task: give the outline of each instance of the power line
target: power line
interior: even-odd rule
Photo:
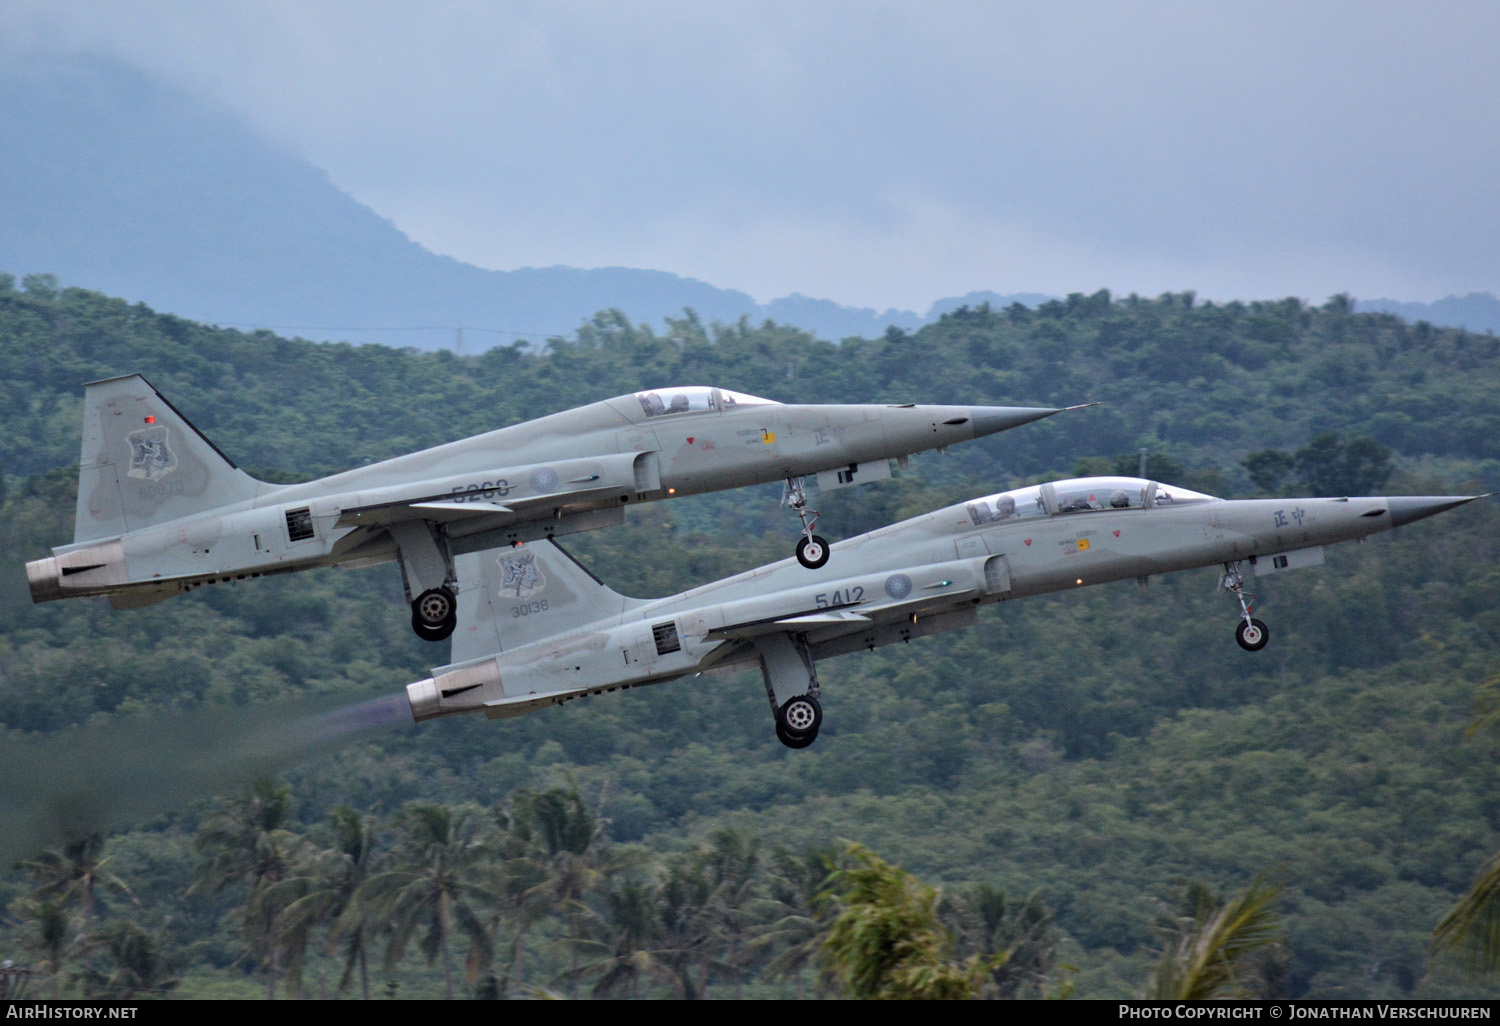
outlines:
[[[567,332],[537,330],[527,331],[511,329],[488,328],[448,325],[415,325],[382,327],[366,326],[310,325],[280,325],[255,322],[238,322],[205,318],[207,322],[219,327],[254,330],[293,331],[356,332],[476,332],[525,338],[538,337],[566,337]]]

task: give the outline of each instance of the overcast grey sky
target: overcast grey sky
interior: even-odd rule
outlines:
[[[431,249],[489,268],[613,265],[674,271],[769,300],[795,291],[854,305],[923,309],[934,299],[980,289],[1045,292],[1194,290],[1216,298],[1353,295],[1429,301],[1453,293],[1500,290],[1500,59],[1500,4],[1387,2],[1130,3],[880,2],[375,2],[371,0],[99,0],[0,0],[0,49],[14,53],[101,52],[235,110],[327,171],[334,182]]]

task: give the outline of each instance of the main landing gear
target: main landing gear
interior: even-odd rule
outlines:
[[[802,538],[796,546],[796,557],[801,565],[809,569],[818,569],[825,565],[829,558],[829,546],[825,539],[813,533],[819,515],[819,511],[807,509],[806,478],[801,476],[787,478],[782,502],[795,511],[800,518]]]
[[[413,631],[423,640],[436,642],[448,638],[456,629],[458,585],[446,532],[441,525],[420,521],[407,521],[390,525],[388,529],[398,548],[397,556],[402,573],[405,595],[411,605]]]
[[[804,694],[788,700],[778,711],[776,717],[776,734],[779,740],[789,748],[798,749],[806,748],[816,740],[822,719],[822,710],[817,698],[811,694]]]
[[[1241,621],[1237,626],[1235,634],[1237,643],[1246,651],[1259,651],[1267,645],[1269,638],[1269,629],[1262,620],[1252,617],[1252,608],[1243,591],[1243,578],[1238,561],[1224,563],[1225,571],[1221,581],[1222,586],[1233,593],[1240,603],[1241,611]]]
[[[412,624],[414,632],[421,638],[428,641],[440,641],[450,636],[456,627],[456,596],[448,586],[425,590],[412,604]]]
[[[758,638],[755,642],[777,737],[787,747],[795,749],[806,748],[816,740],[823,716],[818,698],[820,693],[814,662],[805,637],[776,634]]]

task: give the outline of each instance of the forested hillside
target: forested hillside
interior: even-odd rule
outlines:
[[[609,312],[541,349],[504,346],[470,358],[216,330],[89,292],[0,276],[0,408],[14,440],[0,452],[0,714],[7,856],[34,862],[0,882],[0,955],[37,968],[36,987],[121,992],[119,966],[143,966],[187,995],[336,991],[347,962],[357,995],[361,947],[374,994],[563,993],[791,996],[820,986],[806,946],[829,906],[808,907],[832,856],[853,840],[936,886],[960,956],[1013,948],[1011,974],[995,973],[987,994],[1122,996],[1145,992],[1165,910],[1194,881],[1228,895],[1266,874],[1283,884],[1284,946],[1266,985],[1285,996],[1399,997],[1490,993],[1493,986],[1426,964],[1429,931],[1500,843],[1500,775],[1493,743],[1464,738],[1477,686],[1500,671],[1500,512],[1485,502],[1329,553],[1325,567],[1254,582],[1272,645],[1252,655],[1233,644],[1234,606],[1211,569],[986,608],[977,628],[823,663],[823,735],[804,752],[777,743],[758,674],[700,678],[586,700],[515,721],[453,720],[401,727],[309,758],[254,789],[211,729],[174,742],[172,725],[227,711],[231,722],[398,692],[447,656],[412,637],[396,569],[324,571],[208,589],[144,610],[118,613],[86,601],[31,605],[21,565],[70,538],[84,381],[139,371],[243,468],[277,481],[315,476],[647,386],[708,383],[789,402],[1105,403],[915,460],[899,480],[823,496],[823,534],[841,538],[960,499],[1076,470],[1133,469],[1143,448],[1153,476],[1220,495],[1297,494],[1320,474],[1388,469],[1386,495],[1500,491],[1500,338],[1354,312],[1350,301],[1200,304],[1191,296],[1074,296],[1036,308],[963,308],[916,332],[831,343],[776,324],[703,324],[689,311],[660,335]],[[575,538],[568,547],[607,582],[630,594],[660,595],[788,554],[796,523],[769,487],[634,508],[626,527]],[[395,901],[411,870],[448,851],[467,918],[434,932],[427,908]],[[326,948],[337,902],[296,904],[311,893],[345,893],[353,870],[384,880]],[[88,908],[94,947],[75,944],[85,906],[44,882],[106,859]],[[104,832],[103,847],[61,848],[57,825]],[[235,852],[276,851],[270,884]]]

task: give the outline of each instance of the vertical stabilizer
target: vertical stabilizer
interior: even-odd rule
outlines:
[[[458,664],[574,630],[589,623],[614,618],[642,601],[621,595],[604,585],[555,542],[548,540],[520,546],[501,548],[458,556],[454,562],[460,585],[457,626],[452,637],[452,663]]]
[[[81,543],[115,537],[135,530],[253,498],[262,484],[240,470],[139,374],[89,383],[85,386],[84,419],[74,543]]]

